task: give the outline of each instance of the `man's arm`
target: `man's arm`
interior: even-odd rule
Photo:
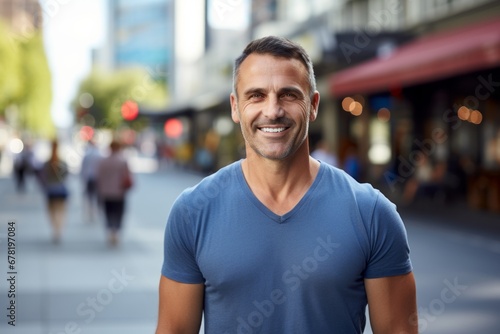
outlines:
[[[160,280],[159,293],[159,313],[156,334],[197,334],[199,333],[202,316],[204,293],[204,284],[190,284],[182,283],[169,279],[162,275]]]
[[[415,281],[412,272],[404,275],[371,279],[365,279],[365,286],[367,294],[371,326],[374,334],[418,334],[418,329]]]

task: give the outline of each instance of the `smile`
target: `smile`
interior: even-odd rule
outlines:
[[[269,133],[276,133],[285,131],[286,129],[285,127],[282,127],[278,128],[260,128],[261,131]]]

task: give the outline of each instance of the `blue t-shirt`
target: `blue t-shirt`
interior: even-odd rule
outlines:
[[[185,190],[176,201],[169,216],[165,233],[163,275],[173,280],[186,283],[205,283],[204,317],[206,334],[262,333],[315,333],[362,333],[366,324],[365,311],[367,303],[364,279],[406,274],[412,270],[405,228],[393,204],[368,184],[359,184],[340,169],[322,163],[316,178],[307,193],[291,211],[281,216],[273,213],[258,200],[247,184],[238,161],[207,177],[196,186]]]

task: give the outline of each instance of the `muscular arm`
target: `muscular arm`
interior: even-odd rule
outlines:
[[[204,290],[204,284],[190,284],[180,283],[167,278],[162,275],[160,280],[159,295],[159,313],[156,334],[198,334],[200,327],[202,317]]]
[[[416,299],[416,291],[413,273],[403,275],[372,279],[365,279],[365,285],[367,294],[371,326],[374,334],[417,334],[418,332],[416,317],[417,312]]]

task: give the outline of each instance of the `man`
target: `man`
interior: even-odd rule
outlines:
[[[320,98],[316,88],[311,60],[301,47],[283,38],[267,37],[250,43],[235,62],[233,92],[230,97],[233,121],[240,124],[246,147],[246,158],[227,166],[181,194],[173,206],[166,228],[164,261],[160,283],[159,319],[156,333],[198,333],[203,313],[206,334],[259,333],[315,333],[362,333],[365,327],[365,307],[369,306],[371,323],[374,333],[417,333],[415,287],[404,226],[392,203],[369,185],[361,185],[340,170],[311,158],[308,149],[308,125],[316,119]]]

